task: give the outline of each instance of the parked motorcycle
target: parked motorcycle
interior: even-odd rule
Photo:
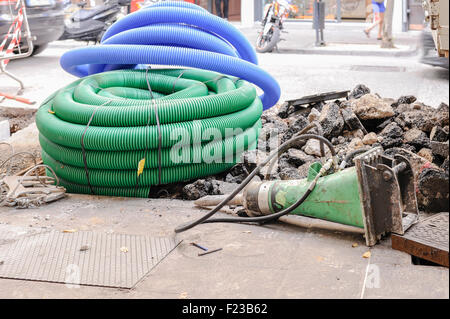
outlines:
[[[262,24],[262,29],[259,33],[256,43],[256,51],[262,53],[271,52],[277,45],[280,40],[280,36],[284,21],[289,15],[292,12],[296,13],[298,10],[296,6],[290,4],[291,0],[275,0],[265,6]]]
[[[72,39],[78,41],[85,41],[87,42],[92,41],[96,43],[100,42],[103,35],[110,25],[117,21],[120,17],[126,14],[126,9],[130,4],[132,0],[106,0],[104,4],[93,7],[94,8],[85,9],[86,3],[84,0],[76,5],[80,8],[72,13],[66,21],[66,24],[64,33],[59,40]]]

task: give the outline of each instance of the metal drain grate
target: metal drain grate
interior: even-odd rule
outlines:
[[[107,234],[82,231],[72,233],[52,232],[40,233],[17,240],[9,244],[0,245],[0,278],[5,278],[73,284],[108,287],[127,288],[132,288],[154,267],[180,243],[173,238],[156,238],[145,236],[118,234]]]

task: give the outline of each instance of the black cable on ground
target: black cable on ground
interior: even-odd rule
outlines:
[[[336,153],[333,145],[324,137],[313,134],[306,134],[304,135],[296,136],[282,144],[279,148],[271,153],[263,162],[258,165],[236,189],[213,209],[208,213],[202,217],[194,221],[179,226],[175,229],[175,233],[183,232],[196,226],[203,223],[222,222],[234,222],[238,223],[247,222],[254,222],[265,223],[279,218],[280,217],[289,213],[303,203],[310,194],[314,188],[320,173],[316,177],[311,183],[304,195],[295,203],[289,207],[275,214],[257,217],[249,217],[220,218],[207,221],[210,217],[214,215],[243,189],[263,167],[267,165],[275,156],[279,157],[283,153],[291,147],[291,145],[301,140],[316,139],[324,143],[330,150],[334,160]]]

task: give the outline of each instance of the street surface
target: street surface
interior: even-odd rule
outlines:
[[[177,236],[184,241],[140,283],[132,290],[92,287],[69,288],[62,284],[0,279],[0,298],[401,298],[449,298],[449,270],[442,267],[412,265],[410,255],[390,249],[389,238],[371,249],[371,258],[362,258],[369,248],[365,246],[363,236],[297,228],[280,224],[261,226],[226,224],[206,224]],[[397,98],[403,95],[414,95],[423,103],[436,107],[442,102],[449,103],[448,70],[420,64],[416,54],[401,56],[364,56],[309,54],[297,54],[295,47],[296,41],[301,42],[305,27],[293,26],[287,42],[280,43],[279,52],[259,55],[260,65],[277,79],[282,89],[281,101],[329,91],[350,90],[358,84],[364,84],[383,97]],[[192,202],[175,200],[126,199],[78,195],[69,195],[66,199],[35,209],[0,208],[0,231],[12,231],[22,236],[40,227],[56,230],[72,229],[156,236],[173,236],[174,226],[202,216],[207,211],[194,208]],[[86,44],[67,41],[53,43],[43,54],[24,60],[11,62],[7,69],[24,80],[27,88],[23,96],[37,101],[36,108],[47,96],[76,79],[59,68],[59,58],[66,50]],[[198,249],[188,244],[193,241],[211,248],[224,248],[219,252],[201,257],[197,257]],[[0,77],[0,90],[14,93],[14,82]],[[417,34],[402,35],[401,45],[416,44]],[[244,29],[252,42],[256,36],[256,29]],[[0,105],[23,107],[20,103],[6,101]],[[353,38],[364,37],[359,29],[351,32]],[[311,36],[306,46],[311,47]]]

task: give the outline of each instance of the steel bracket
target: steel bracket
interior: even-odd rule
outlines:
[[[366,244],[372,246],[385,235],[391,232],[402,235],[418,218],[418,208],[415,190],[414,177],[411,165],[407,159],[398,155],[393,158],[384,155],[381,146],[370,150],[354,158],[359,183],[360,193],[360,198],[362,205]]]

